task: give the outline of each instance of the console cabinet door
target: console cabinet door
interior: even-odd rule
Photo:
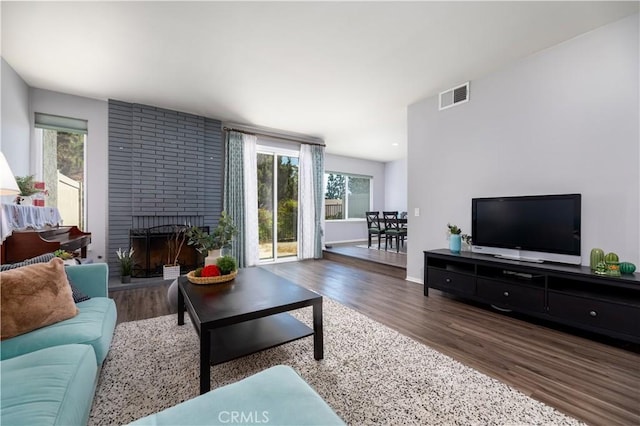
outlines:
[[[544,312],[545,308],[544,299],[544,288],[538,288],[530,287],[493,280],[479,278],[477,284],[477,293],[478,297],[485,301],[498,307],[528,311],[539,312]]]
[[[461,295],[475,295],[475,277],[461,273],[453,272],[436,268],[427,268],[427,282],[429,287]]]

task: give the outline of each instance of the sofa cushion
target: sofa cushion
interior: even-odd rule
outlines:
[[[214,390],[162,411],[135,421],[132,425],[222,425],[235,424],[312,425],[344,425],[343,421],[338,417],[324,400],[289,366],[275,366],[235,383]]]
[[[78,425],[87,424],[89,413],[94,395],[97,376],[97,367],[93,349],[87,345],[65,345],[45,349],[0,362],[1,374],[0,379],[1,392],[0,409],[0,423],[4,425]]]
[[[75,317],[35,330],[31,332],[2,341],[0,348],[0,359],[6,359],[48,347],[76,343],[87,344],[93,346],[98,364],[102,363],[107,355],[114,332],[117,316],[115,303],[112,299],[101,297],[95,297],[77,304],[79,312]]]
[[[69,282],[72,292],[73,299],[75,303],[77,303],[85,301],[90,299],[90,297],[82,292],[82,291],[75,286],[71,279],[67,273],[67,278]],[[65,272],[67,271],[65,266]]]
[[[56,256],[52,253],[45,253],[47,254],[40,255],[33,258],[27,259],[21,262],[5,264],[0,265],[0,271],[4,271],[14,269],[28,265],[39,263],[44,263],[48,262]]]
[[[93,263],[95,264],[71,265],[66,267],[67,277],[73,282],[74,286],[87,295],[91,297],[108,297],[108,266],[104,263]]]
[[[2,340],[16,336],[75,316],[77,311],[62,260],[54,257],[50,262],[30,265],[8,271],[0,272],[0,312],[2,327],[1,336]]]
[[[48,262],[56,256],[52,253],[47,253],[18,263],[6,264],[0,265],[0,271],[6,271],[33,264],[40,263],[44,263]],[[68,274],[67,275],[68,280],[71,287],[74,300],[76,303],[87,300],[91,298],[85,294],[79,289],[74,284],[71,280]]]

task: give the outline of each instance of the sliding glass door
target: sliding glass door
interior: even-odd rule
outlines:
[[[258,214],[260,261],[275,261],[288,258],[297,258],[298,208],[298,153],[290,151],[286,152],[262,148],[258,150],[257,159],[258,199]]]

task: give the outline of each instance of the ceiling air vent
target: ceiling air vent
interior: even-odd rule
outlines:
[[[469,98],[469,81],[461,85],[442,92],[439,95],[439,110],[446,109],[464,102],[468,102]]]

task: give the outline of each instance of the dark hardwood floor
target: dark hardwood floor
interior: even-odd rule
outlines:
[[[362,313],[375,320],[507,384],[536,399],[590,424],[607,425],[640,425],[640,358],[638,346],[585,334],[568,333],[562,328],[542,322],[532,323],[511,315],[499,313],[485,307],[464,302],[431,289],[429,298],[424,297],[422,285],[355,267],[325,260],[268,265],[264,268],[333,299]],[[118,307],[119,322],[147,318],[170,313],[166,298],[167,284],[155,287],[114,291],[110,292]]]

